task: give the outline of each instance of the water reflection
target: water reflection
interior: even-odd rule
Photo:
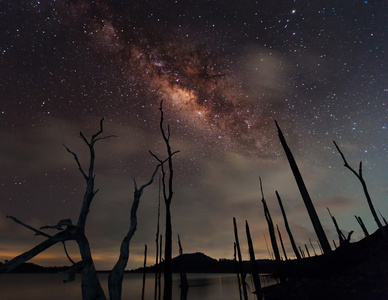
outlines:
[[[74,282],[63,284],[63,280],[66,276],[62,274],[0,274],[0,295],[1,300],[18,300],[22,299],[37,300],[50,300],[54,299],[61,300],[81,300],[81,283],[79,274]],[[236,274],[212,274],[193,273],[187,274],[189,285],[187,300],[234,300],[239,299],[237,280]],[[123,285],[123,299],[141,299],[142,287],[142,274],[125,274]],[[147,274],[146,278],[145,293],[144,300],[154,300],[154,274]],[[179,278],[178,274],[174,274],[173,291],[173,299],[177,300],[181,299],[181,291],[179,285]],[[106,295],[108,296],[107,283],[108,274],[102,273],[99,276]],[[249,298],[254,300],[254,295],[250,293]],[[249,286],[252,286],[249,280],[247,280]],[[267,281],[265,285],[272,283]]]

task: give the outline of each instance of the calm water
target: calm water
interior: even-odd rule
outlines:
[[[81,286],[80,277],[78,274],[74,282],[63,284],[62,280],[66,278],[66,275],[60,274],[0,274],[0,300],[50,300],[54,299],[59,300],[81,300]],[[239,300],[239,294],[237,282],[237,278],[235,274],[188,274],[189,288],[187,300]],[[142,274],[125,274],[123,285],[123,299],[133,299],[140,300],[142,289]],[[147,274],[145,289],[145,300],[154,300],[154,274]],[[178,274],[174,274],[173,293],[173,300],[180,300],[179,279]],[[108,298],[107,283],[108,274],[99,274],[104,290]],[[273,284],[273,280],[262,278],[262,286]],[[248,278],[248,284],[251,292],[253,286]],[[254,295],[250,293],[249,298],[254,300]]]

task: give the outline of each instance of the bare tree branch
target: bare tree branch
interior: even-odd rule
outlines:
[[[6,217],[11,219],[15,222],[35,232],[35,235],[40,235],[44,236],[48,238],[51,238],[52,236],[41,231],[29,225],[28,225],[14,217],[9,215],[10,216],[6,216]]]
[[[63,145],[70,154],[72,154],[79,168],[79,170],[83,176],[86,181],[88,178],[85,172],[84,172],[82,167],[80,163],[77,155],[75,154],[77,153],[72,152],[64,143]]]

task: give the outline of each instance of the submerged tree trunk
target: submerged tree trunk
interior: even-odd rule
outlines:
[[[300,172],[293,155],[290,149],[287,144],[282,132],[277,122],[275,121],[278,131],[279,138],[287,157],[303,200],[315,231],[323,249],[324,253],[330,253],[332,250],[329,243],[320,221],[316,212],[313,204],[306,187]]]
[[[233,217],[234,232],[235,240],[237,250],[239,265],[238,263],[239,270],[241,277],[241,283],[243,292],[244,300],[248,300],[248,297],[246,284],[245,277],[246,279],[246,274],[244,270],[242,257],[240,247],[239,241],[238,234],[237,226],[235,217]]]
[[[236,265],[237,283],[238,281],[239,294],[240,300],[242,300],[242,294],[241,285],[240,274],[239,269],[237,265],[236,246],[236,242],[234,242],[234,261]]]
[[[246,232],[250,257],[251,268],[252,270],[252,275],[255,288],[254,294],[255,293],[258,300],[262,300],[262,293],[259,275],[259,273],[255,257],[252,240],[251,238],[249,226],[247,220],[246,223]]]

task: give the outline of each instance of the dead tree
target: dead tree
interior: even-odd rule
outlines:
[[[340,229],[335,218],[331,213],[328,207],[327,209],[329,214],[333,222],[336,229],[337,233],[339,237],[339,241],[340,245],[343,245],[346,240],[345,236]]]
[[[275,256],[276,262],[276,266],[278,274],[280,280],[280,284],[285,282],[285,277],[284,279],[283,274],[280,263],[281,263],[280,255],[279,250],[276,239],[275,231],[273,223],[268,207],[264,198],[264,196],[261,178],[259,176],[261,194],[262,196],[262,202],[264,210],[264,214],[268,225],[268,228],[273,251]]]
[[[250,257],[251,268],[252,270],[252,275],[255,288],[255,293],[258,300],[262,300],[262,294],[258,269],[257,266],[254,252],[253,245],[250,233],[248,222],[246,220],[246,232]]]
[[[284,245],[282,238],[281,233],[279,229],[278,225],[276,225],[277,230],[280,242],[281,242],[281,245],[285,259],[286,260],[288,260]]]
[[[95,177],[94,173],[95,155],[95,151],[94,147],[96,142],[100,140],[109,138],[114,136],[101,136],[103,132],[103,119],[101,119],[99,131],[88,140],[81,131],[80,136],[89,149],[89,163],[88,170],[85,172],[79,160],[77,155],[65,146],[66,150],[73,156],[86,184],[86,188],[77,222],[74,226],[70,219],[62,220],[55,226],[44,226],[44,228],[55,228],[60,230],[60,232],[52,236],[43,233],[27,225],[20,221],[18,223],[48,238],[30,250],[14,258],[0,268],[0,273],[6,272],[10,271],[19,265],[29,260],[59,242],[63,243],[69,240],[73,240],[77,242],[79,250],[82,260],[71,267],[69,278],[73,279],[76,271],[82,269],[82,300],[105,300],[106,298],[97,275],[88,240],[85,234],[86,221],[90,210],[90,206],[98,190],[94,190],[94,181]],[[14,220],[18,219],[10,217]],[[67,251],[65,251],[68,257]]]
[[[129,245],[132,238],[137,228],[137,212],[139,205],[141,197],[145,188],[152,184],[155,176],[159,168],[164,162],[157,165],[149,181],[143,185],[138,189],[136,181],[133,178],[135,191],[134,192],[134,198],[131,209],[130,220],[130,227],[126,235],[123,239],[121,244],[119,257],[115,265],[109,274],[108,279],[109,294],[111,300],[120,300],[122,292],[122,284],[125,267],[127,266],[129,255]]]
[[[280,262],[280,255],[278,246],[276,241],[276,237],[273,223],[268,207],[264,198],[264,197],[261,178],[259,178],[260,182],[260,186],[262,197],[262,202],[264,210],[264,214],[267,222],[271,242],[273,251],[277,262]]]
[[[314,247],[310,238],[309,240],[311,247],[313,250],[315,257],[317,255]]]
[[[170,128],[168,124],[167,128],[167,132],[164,128],[164,122],[163,101],[161,101],[159,109],[161,114],[160,121],[160,130],[166,147],[167,153],[167,157],[166,161],[167,165],[167,171],[164,166],[163,161],[150,151],[151,155],[153,155],[157,161],[161,162],[162,178],[162,184],[163,194],[166,210],[166,220],[165,243],[165,250],[164,277],[164,300],[171,300],[172,296],[172,234],[171,211],[171,203],[173,195],[173,173],[174,175],[172,160],[172,156],[180,151],[172,152],[170,144]]]
[[[357,177],[361,184],[369,206],[370,210],[377,225],[379,229],[380,229],[384,228],[380,221],[375,210],[370,196],[367,187],[366,183],[363,177],[362,170],[362,161],[360,161],[358,174],[352,167],[350,167],[346,160],[344,155],[341,151],[339,147],[336,143],[337,142],[333,141],[334,144],[343,159],[344,165],[347,168]]]
[[[332,251],[329,243],[320,221],[316,212],[313,204],[306,187],[303,179],[296,162],[294,157],[290,149],[287,144],[282,132],[277,122],[275,121],[278,131],[278,135],[288,160],[294,176],[300,192],[313,226],[317,236],[323,249],[324,253],[329,253]]]
[[[238,259],[239,263],[238,266],[241,278],[241,283],[243,292],[244,300],[247,300],[248,298],[247,290],[246,286],[246,282],[245,277],[246,279],[246,274],[244,270],[242,257],[240,247],[239,241],[238,234],[237,226],[235,217],[233,217],[234,233],[235,239],[235,243],[237,250]]]
[[[388,222],[387,221],[384,217],[378,209],[378,211],[379,213],[381,218],[383,219],[385,226],[388,226]]]
[[[156,248],[156,253],[155,272],[155,277],[154,296],[154,300],[158,299],[157,298],[158,276],[159,278],[159,267],[158,263],[159,255],[159,235],[160,225],[159,227],[160,221],[160,214],[161,186],[161,179],[159,176],[159,184],[158,203],[158,208],[157,225],[156,236],[155,240]]]
[[[283,207],[282,202],[280,196],[277,191],[275,191],[283,217],[285,226],[287,232],[294,252],[297,259],[299,259],[301,258],[300,254],[298,250],[295,242],[291,231],[289,226],[285,211]]]
[[[241,284],[239,268],[238,269],[237,264],[236,247],[236,242],[234,242],[234,261],[236,264],[237,282],[238,280],[239,294],[240,300],[242,300],[242,295]]]
[[[369,236],[369,234],[366,227],[361,218],[362,217],[356,216],[355,217],[356,219],[362,229],[364,233],[365,237]]]
[[[311,257],[308,249],[307,244],[305,244],[305,248],[309,258]]]

